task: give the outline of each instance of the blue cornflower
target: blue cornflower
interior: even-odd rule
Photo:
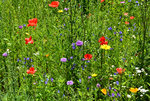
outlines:
[[[112,30],[112,27],[109,27],[108,30]]]
[[[116,84],[119,85],[119,81],[116,81]]]
[[[118,92],[117,95],[118,96],[120,97],[120,94]]]
[[[116,94],[112,93],[112,97],[116,96],[114,95]]]
[[[51,82],[53,82],[53,80],[55,79],[51,78]]]
[[[122,34],[122,31],[120,31],[119,34]]]
[[[71,56],[70,59],[73,59],[73,56]]]
[[[74,49],[76,49],[76,47],[74,46],[71,47]]]
[[[79,79],[80,84],[81,83],[81,79]]]
[[[116,34],[116,32],[113,33]]]
[[[120,40],[121,41],[123,41],[122,37]]]

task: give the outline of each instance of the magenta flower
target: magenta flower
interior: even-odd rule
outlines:
[[[19,29],[22,29],[23,27],[24,26],[19,26]]]
[[[83,45],[83,41],[78,40],[76,43],[77,46],[82,46]]]
[[[8,54],[6,52],[4,53],[3,54],[2,56],[7,57]]]
[[[120,3],[125,3],[125,1],[121,1]]]
[[[66,62],[67,60],[67,58],[61,58],[60,62],[61,61],[62,62]]]
[[[67,81],[67,85],[73,85],[73,81],[71,80],[69,81]]]

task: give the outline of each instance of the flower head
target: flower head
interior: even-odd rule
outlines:
[[[67,85],[73,85],[73,81],[71,80],[69,81],[67,81]]]
[[[103,0],[101,0],[101,3],[105,1]]]
[[[23,27],[24,26],[19,26],[19,29],[22,29]]]
[[[120,68],[116,68],[116,70],[119,74],[123,74],[121,73],[125,71],[125,69]]]
[[[131,93],[136,93],[138,90],[138,88],[130,88],[129,91],[133,92]]]
[[[66,62],[67,60],[67,58],[61,58],[60,62],[61,61],[62,62]]]
[[[8,54],[6,52],[2,54],[2,56],[7,57]]]
[[[28,71],[27,69],[27,73],[29,74],[33,74],[37,71],[33,69],[35,68],[33,67],[31,67]]]
[[[28,22],[30,24],[26,25],[29,27],[30,26],[37,26],[37,18],[32,18],[34,19],[29,19]]]
[[[85,60],[90,60],[92,57],[92,55],[90,54],[85,54],[84,56]]]
[[[95,74],[90,75],[93,77],[96,77],[98,75],[94,73]]]
[[[58,13],[62,13],[64,11],[62,10],[58,10]]]
[[[59,1],[52,1],[50,5],[49,3],[49,7],[51,7],[55,8],[59,6]]]
[[[68,8],[64,8],[65,11],[68,11],[70,9]]]
[[[134,16],[131,16],[130,19],[134,19]]]
[[[100,49],[101,47],[101,49],[110,50],[111,47],[108,45],[101,45]]]
[[[33,41],[31,35],[30,38],[25,38],[25,42],[26,40],[25,44],[31,43],[32,45],[33,43]]]
[[[76,43],[77,46],[82,46],[83,45],[83,41],[78,40]]]
[[[106,95],[107,92],[105,88],[101,89],[101,92]]]

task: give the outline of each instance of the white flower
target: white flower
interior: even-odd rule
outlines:
[[[135,35],[133,35],[131,36],[135,39],[136,38]]]
[[[38,54],[39,56],[39,51],[35,53],[32,53],[37,56]]]
[[[140,68],[136,67],[134,68],[138,70]]]
[[[136,73],[141,73],[143,71],[140,70],[136,70]]]
[[[8,48],[6,52],[9,54],[11,52]]]
[[[140,89],[141,94],[142,93],[145,93],[150,90]]]
[[[127,97],[130,98],[131,98],[131,95],[128,94]]]
[[[142,70],[141,68],[142,72],[146,71],[142,68]]]
[[[139,95],[142,97],[144,95]]]
[[[112,68],[116,66],[112,65]]]
[[[147,75],[148,75],[148,73],[144,74]]]

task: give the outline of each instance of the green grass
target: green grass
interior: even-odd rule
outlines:
[[[135,88],[144,87],[141,89],[148,89],[150,85],[149,75],[150,71],[149,59],[150,59],[149,49],[150,23],[149,17],[150,11],[150,2],[145,0],[139,0],[139,7],[135,0],[131,0],[131,3],[126,0],[126,4],[121,4],[119,0],[114,0],[112,5],[112,1],[106,0],[102,3],[98,0],[97,1],[91,0],[81,0],[80,2],[77,0],[71,0],[71,3],[67,0],[59,0],[60,4],[58,8],[53,8],[48,6],[53,0],[1,0],[0,3],[0,43],[0,79],[0,100],[5,101],[28,101],[32,100],[43,101],[106,101],[148,101],[150,92],[149,91],[144,94],[139,90],[135,95],[128,90],[132,87]],[[108,45],[114,49],[105,51],[101,49],[98,41],[101,36],[104,36],[108,42]],[[36,30],[34,27],[27,27],[28,19],[38,18]],[[85,43],[81,46],[76,46],[76,49],[72,49],[72,43],[76,43],[78,39]],[[25,72],[32,66],[37,70],[34,75],[28,74]],[[92,58],[89,63],[87,61],[82,61],[85,54],[92,54]],[[118,67],[124,68],[125,72],[121,75],[118,74],[114,75]],[[31,36],[34,41],[34,44],[25,44],[25,38],[29,38]],[[7,58],[1,55],[7,51],[9,48],[9,52]],[[94,73],[98,74],[97,76],[90,79],[87,78]],[[64,57],[67,58],[67,62],[61,62],[60,59]],[[144,71],[140,73],[136,73],[136,67]],[[71,80],[75,83],[69,86],[66,82]],[[107,91],[105,96],[101,91],[104,87]],[[27,25],[21,29],[18,27],[23,24]],[[114,92],[115,97],[109,96],[108,91],[110,95]],[[128,21],[130,24],[126,26],[125,21]],[[63,13],[58,13],[58,10],[63,10]],[[113,83],[119,80],[119,85]],[[136,17],[131,21],[130,16]],[[69,8],[69,10],[65,12],[64,8]],[[111,90],[108,88],[110,87],[118,91]],[[124,16],[124,13],[128,13],[128,16]],[[114,80],[108,80],[111,76]],[[101,87],[95,87],[99,83]],[[131,98],[128,98],[127,95],[131,95]],[[108,30],[111,26],[113,30]],[[24,60],[24,58],[29,58],[29,60]],[[122,35],[123,41],[120,41]],[[48,54],[50,55],[48,57],[44,56]],[[118,34],[121,30],[122,34]],[[25,34],[29,32],[29,36]],[[69,58],[73,55],[73,59]],[[18,63],[17,59],[21,60]],[[116,97],[118,93],[120,96]],[[90,12],[91,16],[88,16]],[[40,53],[37,55],[34,53]],[[45,84],[46,80],[48,84]],[[53,83],[51,80],[53,78]],[[81,82],[78,80],[81,79]]]

